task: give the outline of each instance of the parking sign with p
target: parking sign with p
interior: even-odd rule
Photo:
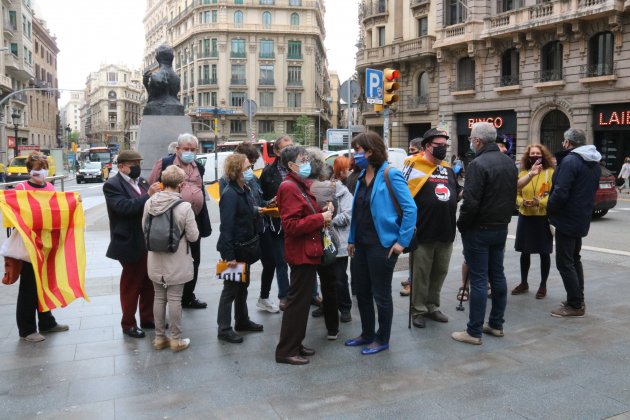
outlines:
[[[366,97],[367,103],[372,104],[383,104],[383,71],[368,68],[366,71]]]

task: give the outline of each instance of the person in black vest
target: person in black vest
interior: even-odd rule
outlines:
[[[206,203],[206,197],[203,185],[204,165],[196,161],[195,157],[198,146],[198,140],[194,135],[186,133],[179,135],[177,142],[176,154],[166,156],[155,163],[149,178],[150,183],[159,181],[161,173],[170,165],[175,165],[183,169],[186,174],[186,179],[182,185],[181,195],[183,200],[190,203],[194,212],[200,235],[197,241],[190,243],[194,264],[193,277],[185,286],[182,298],[182,308],[205,309],[208,304],[197,299],[194,292],[197,281],[200,261],[200,246],[201,238],[209,237],[212,232],[208,210]]]
[[[120,282],[120,296],[122,312],[121,326],[124,334],[134,338],[142,338],[146,336],[142,328],[154,328],[153,305],[154,292],[152,284],[147,272],[147,252],[142,227],[142,219],[144,206],[149,197],[160,190],[159,184],[155,183],[149,186],[146,180],[139,176],[141,171],[140,164],[142,157],[138,152],[131,150],[125,150],[119,153],[117,162],[118,172],[115,176],[110,177],[103,186],[110,226],[110,243],[106,254],[108,258],[118,260],[122,266],[122,272]],[[139,305],[141,328],[138,328],[135,317]]]
[[[289,284],[288,267],[284,257],[284,233],[279,219],[266,216],[265,225],[261,238],[261,247],[262,251],[261,260],[263,267],[261,278],[261,291],[259,303],[265,307],[269,302],[269,293],[275,272],[278,284],[279,309],[283,311],[286,305]],[[293,144],[292,139],[287,136],[282,136],[275,141],[273,148],[276,157],[275,161],[264,168],[260,178],[260,184],[264,200],[271,202],[271,206],[275,203],[276,195],[280,185],[287,174],[287,170],[278,163],[281,150]]]

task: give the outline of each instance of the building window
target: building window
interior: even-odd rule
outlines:
[[[262,85],[274,85],[274,66],[272,65],[260,65],[260,67],[259,71],[260,75],[259,84]]]
[[[230,123],[230,132],[233,133],[243,133],[245,132],[244,127],[244,125],[241,120],[231,120]]]
[[[300,18],[298,13],[292,13],[290,17],[290,25],[294,27],[296,27],[300,25]]]
[[[446,26],[451,25],[462,23],[467,19],[467,0],[445,0],[445,22],[444,22]]]
[[[246,56],[245,41],[244,39],[233,39],[231,43],[231,57],[236,58],[245,58]]]
[[[587,77],[592,77],[610,75],[613,73],[613,34],[610,32],[603,32],[597,34],[590,38],[589,43]]]
[[[301,6],[301,0],[289,0],[289,5],[292,6]]]
[[[418,19],[418,36],[420,37],[427,36],[428,34],[428,20],[427,16],[422,18]]]
[[[541,51],[541,72],[539,80],[541,82],[562,80],[563,67],[562,60],[562,53],[563,49],[562,44],[558,41],[553,41],[546,44]]]
[[[231,64],[231,84],[236,85],[246,85],[246,74],[245,65],[239,64]]]
[[[457,70],[457,90],[461,91],[466,90],[475,90],[475,61],[471,58],[467,57],[459,60]]]
[[[211,21],[213,23],[217,23],[218,21],[218,10],[212,10],[212,14]]]
[[[272,40],[261,40],[260,42],[260,46],[259,57],[262,58],[271,59],[269,58],[274,58],[274,41]]]
[[[301,106],[301,92],[288,92],[287,103],[289,108],[300,108]]]
[[[500,86],[510,86],[519,84],[519,53],[517,49],[513,48],[505,51],[502,57],[501,78],[500,82]]]
[[[497,13],[501,13],[513,10],[515,10],[521,7],[521,0],[497,0]]]
[[[117,72],[107,72],[107,81],[110,82],[117,82],[118,78],[118,76]]]
[[[217,107],[217,102],[218,104],[217,97],[217,92],[211,92],[210,95],[210,106],[215,107]]]
[[[378,46],[380,47],[385,46],[385,27],[383,26],[377,28],[378,38]]]
[[[260,106],[263,107],[273,107],[273,92],[260,92],[259,95]]]
[[[259,133],[273,133],[274,131],[274,121],[262,120],[264,121],[259,121]]]
[[[273,5],[275,4],[275,0],[259,0],[259,4],[262,5]]]
[[[288,85],[291,86],[302,86],[301,71],[301,66],[288,66]]]
[[[241,107],[243,103],[246,98],[246,93],[244,92],[231,92],[230,95],[230,106],[235,107]]]
[[[272,17],[270,12],[269,11],[265,11],[262,15],[262,21],[263,27],[267,28],[271,26],[272,21]]]
[[[288,44],[288,58],[291,59],[302,59],[301,45],[301,41],[289,41]]]
[[[421,103],[425,105],[428,101],[429,91],[428,93],[429,87],[428,75],[426,72],[422,72],[418,77],[417,86],[417,98],[418,96],[417,103],[419,104]]]
[[[234,0],[234,4],[238,4],[242,5],[243,4],[243,0]]]
[[[243,22],[243,12],[241,11],[238,11],[234,12],[234,22],[235,26],[242,26]]]

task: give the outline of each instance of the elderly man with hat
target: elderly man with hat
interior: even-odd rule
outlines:
[[[443,283],[448,272],[456,230],[456,214],[458,197],[461,188],[457,182],[455,173],[445,160],[448,148],[448,134],[444,131],[433,128],[424,133],[421,145],[424,151],[406,159],[404,172],[411,192],[418,209],[416,228],[418,247],[412,252],[413,268],[411,295],[411,313],[414,327],[424,328],[428,319],[438,322],[448,322],[448,317],[440,311],[440,294]]]
[[[142,218],[145,203],[151,195],[160,190],[158,182],[150,186],[146,180],[140,177],[141,170],[140,165],[142,158],[138,152],[131,150],[123,150],[118,157],[117,163],[118,173],[114,176],[109,178],[103,187],[107,208],[110,226],[110,242],[106,255],[109,258],[119,261],[122,266],[122,272],[120,282],[120,297],[122,312],[121,326],[124,334],[134,338],[142,338],[146,335],[141,328],[154,328],[153,305],[154,289],[147,273],[147,252],[142,229]],[[137,324],[135,315],[139,305],[140,315],[140,329]]]

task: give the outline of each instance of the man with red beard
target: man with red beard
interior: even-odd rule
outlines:
[[[456,180],[456,175],[445,160],[447,152],[449,137],[445,131],[430,129],[423,136],[422,145],[424,152],[407,158],[403,172],[407,180],[418,209],[416,235],[418,246],[412,253],[413,267],[411,294],[411,313],[414,327],[425,328],[427,318],[439,322],[448,322],[448,317],[440,311],[440,292],[449,267],[456,230],[456,214],[458,197],[461,188]]]

